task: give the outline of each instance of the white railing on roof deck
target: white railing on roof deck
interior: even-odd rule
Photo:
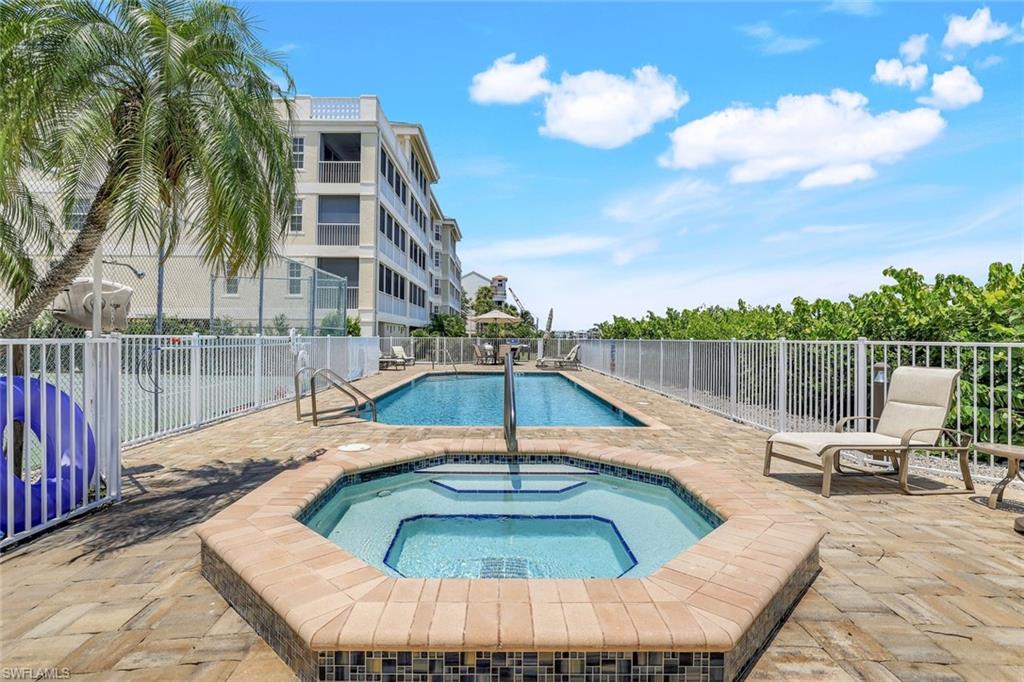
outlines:
[[[976,442],[1024,443],[1024,405],[1010,397],[1024,387],[1024,343],[977,343],[850,341],[724,340],[606,340],[566,339],[544,340],[545,355],[564,355],[577,343],[581,345],[580,359],[585,367],[768,431],[829,431],[840,418],[857,415],[877,415],[884,404],[889,375],[897,367],[906,365],[960,368],[962,373],[948,424],[972,434]],[[1006,472],[1006,461],[974,453],[972,465],[976,476],[983,481],[1000,480]],[[938,455],[918,455],[911,461],[915,469],[945,473],[957,472],[955,461]]]
[[[91,509],[120,499],[121,463],[119,433],[120,415],[119,390],[120,342],[115,338],[67,340],[51,339],[0,339],[0,433],[3,439],[0,464],[0,545],[6,546]],[[25,425],[19,453],[15,456],[15,421]]]
[[[360,120],[360,101],[359,97],[345,98],[319,98],[312,98],[311,105],[311,118],[317,120]]]

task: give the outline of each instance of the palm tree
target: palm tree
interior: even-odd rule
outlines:
[[[291,80],[278,58],[259,43],[243,10],[211,0],[0,0],[0,211],[0,281],[16,294],[15,310],[0,326],[0,337],[26,336],[34,319],[83,271],[104,238],[140,243],[169,255],[180,240],[196,242],[208,266],[230,273],[258,268],[272,255],[285,232],[293,201],[294,183],[288,128],[276,108],[279,104],[290,119]],[[54,225],[66,225],[73,208],[86,202],[85,221],[65,245]],[[55,188],[59,206],[49,208],[31,189],[41,182]],[[35,272],[32,255],[56,256],[43,273]],[[276,70],[284,81],[281,87],[271,74]]]

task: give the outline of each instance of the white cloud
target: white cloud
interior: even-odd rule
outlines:
[[[873,81],[886,84],[909,87],[913,91],[923,86],[927,79],[928,67],[924,64],[905,64],[896,58],[887,60],[881,59],[876,62],[874,75],[872,77]]]
[[[888,111],[874,116],[867,108],[868,99],[859,93],[836,89],[829,94],[789,95],[779,98],[775,107],[757,108],[746,106],[733,106],[681,126],[670,134],[671,148],[658,159],[661,165],[672,168],[696,169],[721,163],[732,163],[729,174],[733,182],[756,182],[778,178],[793,173],[803,173],[805,185],[837,184],[841,180],[848,182],[866,178],[874,163],[891,164],[901,159],[907,153],[932,142],[946,126],[942,116],[934,109],[920,108],[904,112]]]
[[[524,259],[542,259],[596,252],[609,249],[618,242],[617,238],[566,233],[551,236],[489,242],[487,246],[479,247],[468,247],[462,250],[461,256],[464,261],[508,261]]]
[[[878,13],[877,5],[871,0],[834,0],[826,7],[826,11],[835,12],[858,16],[872,16]]]
[[[863,224],[836,224],[834,225],[809,225],[796,230],[783,231],[765,236],[761,241],[765,243],[775,243],[780,242],[793,241],[805,235],[835,235],[864,230],[869,225]]]
[[[574,75],[564,74],[558,84],[553,87],[546,101],[545,124],[539,131],[549,137],[567,139],[587,146],[608,149],[621,146],[650,131],[655,123],[673,116],[690,99],[686,92],[678,88],[674,76],[661,74],[656,67],[648,65],[633,70],[633,77],[629,78],[600,71],[589,71]]]
[[[800,52],[817,46],[821,41],[816,38],[807,38],[782,35],[766,22],[759,22],[755,24],[737,27],[741,32],[757,40],[759,49],[763,54],[774,55]]]
[[[855,163],[844,165],[831,165],[810,173],[800,180],[798,186],[802,189],[809,189],[828,186],[835,186],[849,184],[853,182],[871,179],[876,177],[877,173],[869,163]]]
[[[923,34],[916,34],[911,36],[899,46],[899,52],[902,58],[908,63],[914,63],[919,61],[926,51],[927,47],[928,33]]]
[[[650,131],[654,124],[671,117],[690,100],[688,94],[679,87],[674,76],[660,73],[656,66],[647,65],[633,70],[631,78],[598,70],[572,74],[564,73],[556,84],[542,77],[547,68],[547,60],[542,55],[517,65],[515,53],[511,53],[496,60],[488,70],[474,75],[470,89],[471,99],[478,103],[518,104],[539,96],[544,96],[545,123],[539,130],[543,135],[573,141],[586,146],[607,149],[619,147]]]
[[[957,109],[979,101],[983,98],[983,88],[966,67],[956,66],[941,74],[935,74],[932,79],[931,96],[917,98],[921,103],[941,109]]]
[[[684,178],[657,187],[652,190],[648,189],[619,197],[604,207],[604,215],[616,221],[626,223],[646,224],[662,222],[709,206],[718,192],[718,187],[700,179]]]
[[[660,246],[660,242],[656,239],[652,238],[647,239],[623,241],[612,253],[612,260],[613,264],[621,266],[632,262],[641,256],[657,252]]]
[[[969,19],[963,16],[955,15],[949,19],[946,33],[942,42],[944,48],[951,49],[961,46],[973,48],[985,43],[997,41],[1010,36],[1011,32],[1010,26],[1001,22],[993,22],[989,8],[985,7],[977,9]]]
[[[548,67],[546,56],[540,55],[522,63],[516,64],[516,53],[509,53],[495,60],[489,69],[473,76],[470,92],[471,101],[482,104],[516,104],[525,102],[550,90],[552,84],[542,76]]]
[[[278,53],[288,54],[295,50],[300,46],[296,43],[292,42],[288,42],[277,47],[274,51]]]
[[[982,70],[987,69],[995,66],[1003,62],[1004,58],[998,55],[989,55],[984,58],[975,62],[975,68]]]

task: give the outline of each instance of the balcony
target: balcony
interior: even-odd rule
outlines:
[[[404,317],[406,314],[406,303],[404,300],[382,292],[378,292],[378,309],[380,312]]]
[[[408,256],[395,244],[385,237],[382,237],[378,240],[380,252],[386,256],[397,265],[403,269],[408,269]]]
[[[323,310],[336,310],[340,309],[341,300],[344,295],[346,309],[359,309],[359,296],[358,283],[346,286],[344,289],[345,294],[342,294],[342,288],[335,286],[317,286],[317,299],[316,304],[318,309]]]
[[[409,317],[415,320],[425,322],[429,322],[429,314],[426,308],[416,305],[409,305]]]
[[[320,161],[319,166],[318,181],[322,183],[360,183],[360,167],[361,165],[359,161]]]
[[[325,246],[358,246],[360,242],[360,227],[358,223],[318,223],[317,230],[317,244]]]

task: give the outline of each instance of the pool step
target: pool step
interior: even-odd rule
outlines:
[[[528,476],[464,475],[447,475],[431,479],[431,483],[452,492],[460,494],[558,494],[583,486],[587,482],[560,474],[555,477]]]
[[[442,474],[461,474],[512,475],[595,475],[597,471],[571,465],[567,465],[536,463],[512,464],[506,463],[467,463],[463,464],[454,463],[438,465],[419,469],[414,473],[437,475]]]
[[[481,560],[480,565],[479,577],[504,579],[509,578],[528,578],[532,577],[529,560],[522,557],[488,557]]]

